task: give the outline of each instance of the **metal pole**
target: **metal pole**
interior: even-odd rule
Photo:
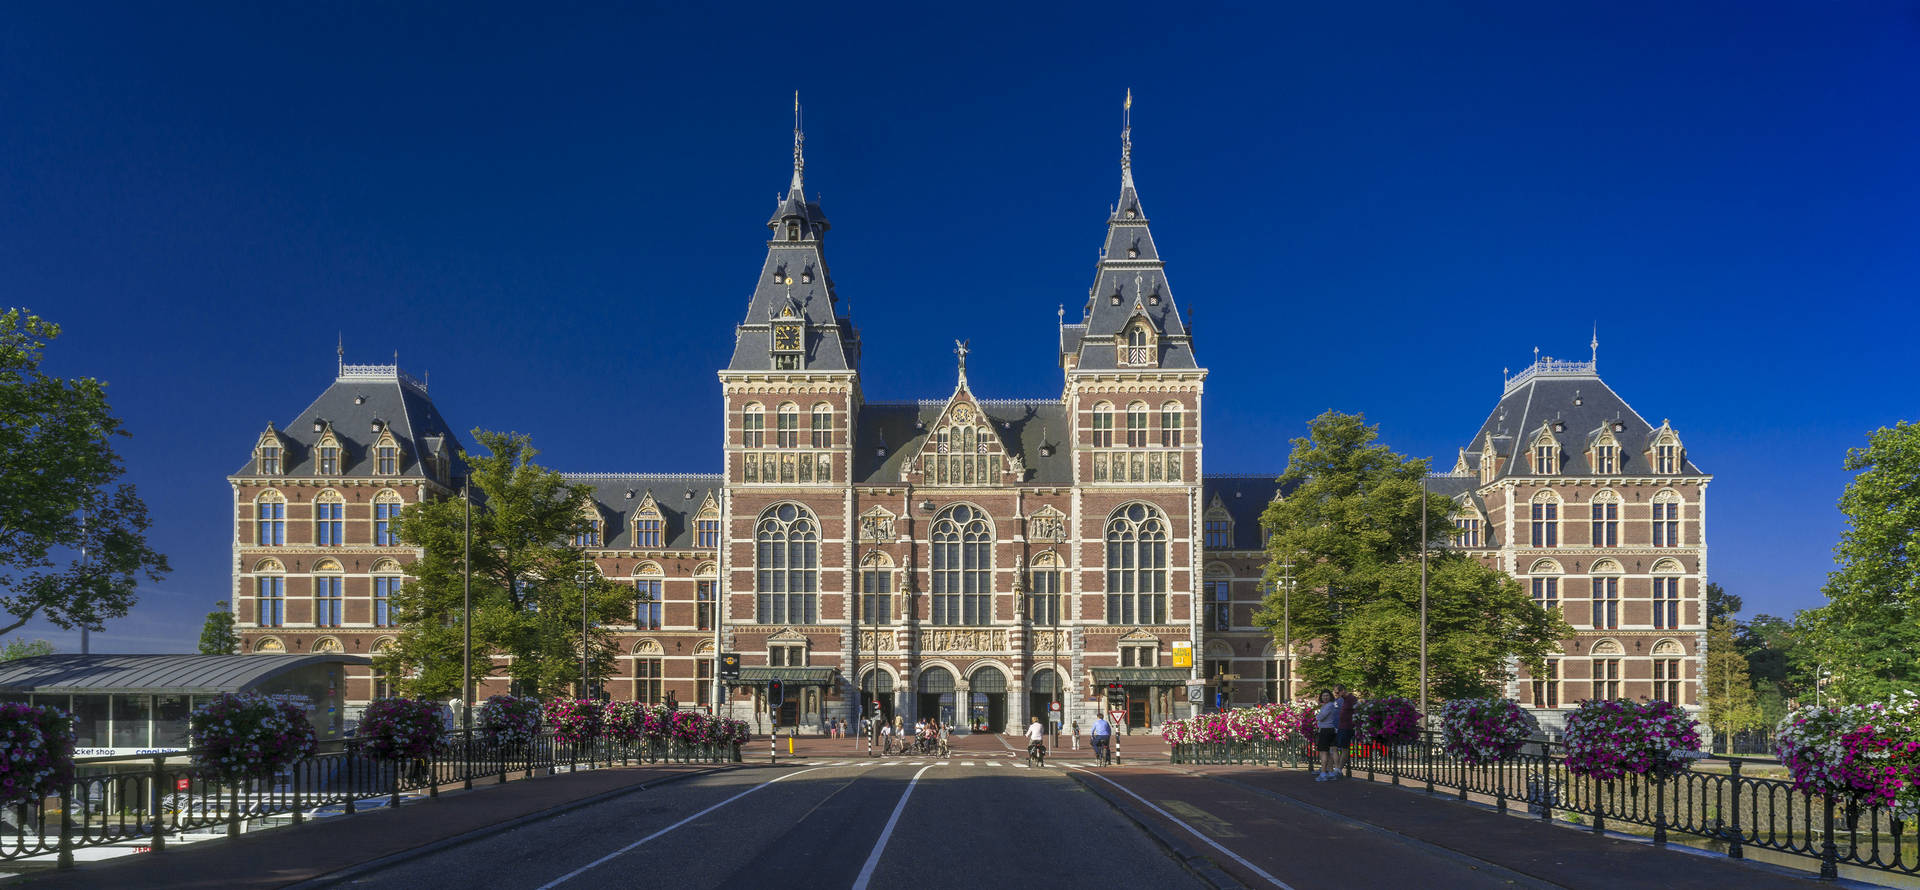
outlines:
[[[1057,751],[1060,724],[1064,719],[1064,711],[1060,704],[1060,693],[1061,685],[1058,668],[1059,642],[1059,618],[1060,598],[1057,591],[1051,594],[1052,642],[1051,675],[1051,708],[1047,719],[1053,723],[1052,744]],[[1056,572],[1053,576],[1057,587],[1059,576]]]
[[[471,717],[474,697],[471,670],[471,658],[472,644],[471,621],[472,594],[471,587],[471,501],[470,476],[463,480],[463,599],[462,624],[463,631],[462,678],[463,730],[470,735],[472,727]]]
[[[1285,689],[1285,700],[1290,703],[1294,700],[1294,684],[1295,662],[1291,652],[1290,629],[1290,597],[1293,586],[1292,571],[1293,563],[1289,560],[1282,564],[1284,575],[1282,583],[1283,601],[1283,656],[1286,666]]]
[[[591,563],[591,557],[583,545],[582,550],[583,562],[580,572],[580,582],[582,598],[582,637],[580,698],[584,699],[589,697],[589,612],[588,601],[589,567]]]
[[[1420,647],[1419,656],[1420,712],[1424,721],[1428,706],[1428,527],[1428,499],[1427,480],[1423,471],[1421,482],[1420,556],[1421,560],[1420,593]]]

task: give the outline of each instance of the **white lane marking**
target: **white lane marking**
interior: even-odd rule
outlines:
[[[921,776],[934,766],[930,764],[922,768],[915,774],[896,805],[854,883],[850,890],[866,890],[870,882],[886,844],[899,819],[910,796]]]
[[[1192,826],[1132,791],[1103,776],[1078,766],[1070,768],[1106,782],[1138,801],[1163,817],[1179,825],[1195,837],[1247,868],[1273,885],[1284,890],[1295,890],[1291,886],[1203,834]]]
[[[750,788],[668,826],[541,886],[536,890],[548,890],[666,834],[726,805],[782,780],[823,768],[812,767],[783,775]]]

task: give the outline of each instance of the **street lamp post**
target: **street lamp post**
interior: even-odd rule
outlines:
[[[1047,718],[1052,724],[1052,745],[1057,751],[1059,730],[1064,714],[1060,701],[1061,684],[1058,667],[1060,625],[1059,621],[1060,599],[1057,592],[1049,596],[1052,630],[1052,648],[1050,681],[1051,707]]]
[[[581,551],[583,559],[579,577],[582,599],[582,622],[581,675],[580,698],[589,698],[589,603],[588,590],[591,579],[591,557],[584,545]]]
[[[1282,657],[1286,665],[1283,700],[1289,703],[1293,701],[1294,675],[1295,663],[1291,649],[1290,624],[1290,597],[1294,582],[1292,576],[1293,563],[1290,559],[1282,563],[1283,575],[1281,590],[1283,594],[1283,648]]]
[[[474,696],[471,669],[472,640],[471,623],[472,594],[471,587],[471,499],[470,477],[463,479],[463,554],[462,571],[463,593],[462,623],[463,635],[462,664],[462,729],[471,737],[472,722],[471,717]]]
[[[1428,555],[1428,498],[1427,479],[1424,471],[1421,480],[1420,556],[1421,562],[1420,589],[1420,642],[1419,657],[1420,713],[1425,721],[1428,709]]]

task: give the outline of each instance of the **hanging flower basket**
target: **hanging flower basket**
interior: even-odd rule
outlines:
[[[1920,701],[1908,693],[1883,703],[1829,707],[1806,706],[1788,714],[1776,728],[1775,748],[1799,790],[1812,794],[1830,795],[1861,807],[1891,808],[1896,818],[1907,819],[1920,815]]]
[[[439,704],[433,701],[409,699],[380,699],[368,705],[356,730],[363,752],[377,759],[396,760],[428,757],[444,736],[445,728]]]
[[[600,702],[587,699],[557,699],[546,704],[545,722],[552,729],[556,743],[575,745],[593,741],[600,737],[602,722],[603,709]]]
[[[71,717],[58,708],[9,702],[0,704],[0,750],[5,752],[0,758],[0,804],[34,801],[64,792],[73,779],[75,737]]]
[[[1447,754],[1470,766],[1488,765],[1510,759],[1539,731],[1537,720],[1513,699],[1464,699],[1446,702],[1441,711],[1441,723],[1444,748]]]
[[[623,743],[633,743],[643,738],[646,720],[646,707],[637,702],[629,701],[610,701],[605,703],[602,718],[602,732],[607,739]]]
[[[483,743],[490,746],[516,748],[530,744],[538,734],[541,723],[541,703],[535,698],[506,695],[495,695],[489,697],[479,710],[476,728]]]
[[[1363,700],[1355,707],[1354,720],[1356,733],[1363,743],[1392,746],[1412,743],[1419,739],[1421,715],[1414,702],[1402,697],[1390,696]]]
[[[1634,776],[1665,778],[1688,770],[1701,744],[1696,722],[1681,709],[1664,700],[1641,703],[1622,700],[1584,700],[1567,716],[1563,735],[1566,768],[1573,774],[1602,780]]]
[[[226,781],[268,778],[312,755],[315,747],[315,732],[306,714],[308,700],[302,696],[280,695],[270,696],[253,693],[224,693],[195,710],[188,721],[194,750],[192,757],[196,767]]]

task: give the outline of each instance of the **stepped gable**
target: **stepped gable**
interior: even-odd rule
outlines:
[[[315,476],[315,445],[329,427],[344,449],[340,478],[374,477],[376,467],[372,447],[382,434],[372,428],[377,419],[401,444],[399,475],[433,475],[422,471],[422,461],[445,455],[451,480],[463,473],[462,443],[436,408],[425,385],[391,365],[340,365],[335,381],[286,425],[273,430],[284,444],[282,477]],[[255,463],[250,457],[233,475],[253,476]]]
[[[568,483],[591,485],[593,498],[604,522],[605,538],[602,550],[633,549],[633,517],[650,495],[663,520],[662,546],[651,550],[695,550],[694,517],[711,498],[717,506],[724,480],[720,474],[590,473],[562,473]]]
[[[1609,430],[1621,446],[1621,468],[1610,476],[1651,475],[1647,454],[1659,429],[1639,414],[1597,375],[1597,362],[1559,361],[1546,356],[1508,381],[1503,396],[1466,448],[1472,469],[1479,470],[1480,452],[1490,436],[1496,452],[1507,458],[1495,478],[1532,476],[1531,462],[1525,459],[1528,445],[1544,425],[1551,425],[1562,449],[1562,468],[1556,476],[1594,475],[1588,451],[1595,438]],[[1683,450],[1679,475],[1706,475]]]

